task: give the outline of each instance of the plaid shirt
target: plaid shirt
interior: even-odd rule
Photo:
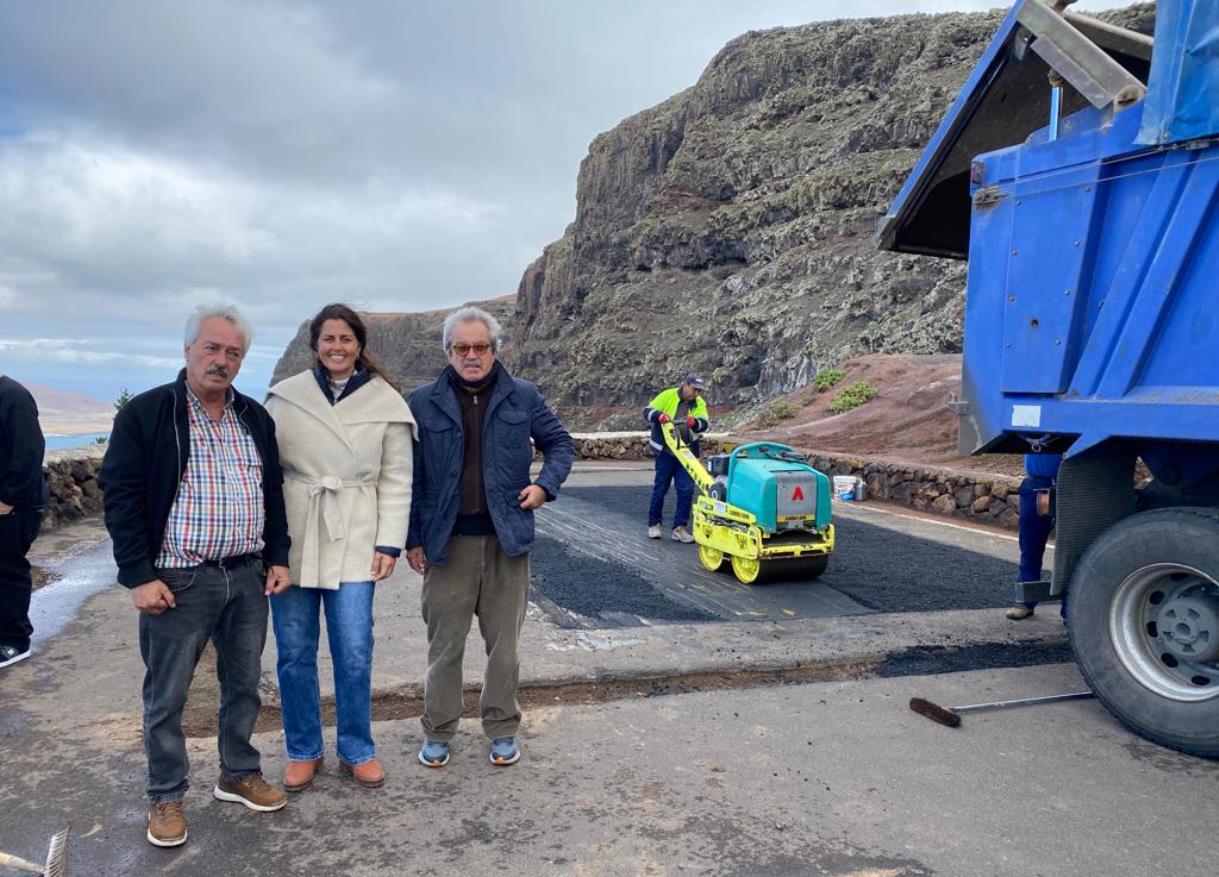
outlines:
[[[253,439],[236,414],[231,392],[220,422],[214,422],[195,395],[187,389],[190,448],[189,459],[170,512],[156,566],[163,568],[193,567],[205,561],[262,551],[265,513],[262,485],[262,461]]]

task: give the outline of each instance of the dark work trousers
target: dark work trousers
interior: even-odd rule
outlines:
[[[655,476],[649,512],[648,527],[663,524],[663,503],[671,481],[676,488],[676,506],[673,524],[675,528],[689,525],[694,491],[694,482],[676,457],[666,452],[657,454],[655,461]]]
[[[1047,542],[1054,525],[1054,517],[1037,515],[1037,490],[1049,489],[1052,485],[1051,480],[1035,477],[1026,477],[1021,485],[1019,493],[1019,582],[1042,581],[1042,566]],[[1028,608],[1033,609],[1037,603],[1024,603]]]
[[[162,569],[158,574],[174,594],[177,607],[157,615],[139,614],[139,643],[146,670],[143,687],[144,741],[148,762],[148,796],[155,803],[182,799],[188,788],[189,764],[181,719],[194,671],[209,639],[214,645],[217,657],[216,671],[221,690],[217,738],[221,777],[236,781],[260,770],[260,754],[249,741],[261,706],[258,688],[267,629],[268,601],[264,594],[265,578],[261,561],[252,561],[228,570],[206,565],[190,569]]]
[[[14,509],[10,514],[0,516],[0,644],[13,646],[24,652],[29,648],[32,629],[28,613],[32,591],[31,568],[27,558],[27,554],[41,526],[42,511],[35,509]]]

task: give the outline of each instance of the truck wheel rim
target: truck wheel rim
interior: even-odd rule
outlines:
[[[1219,603],[1219,582],[1199,570],[1179,564],[1163,563],[1146,566],[1129,575],[1118,587],[1111,604],[1109,623],[1110,634],[1119,659],[1127,671],[1144,687],[1165,698],[1183,702],[1200,702],[1219,696]]]

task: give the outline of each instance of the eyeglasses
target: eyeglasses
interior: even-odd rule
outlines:
[[[467,355],[471,352],[480,357],[486,355],[491,349],[491,345],[487,343],[470,344],[460,343],[453,343],[450,348],[451,352],[463,357]]]

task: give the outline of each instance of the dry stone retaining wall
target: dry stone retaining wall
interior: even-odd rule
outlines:
[[[105,447],[95,446],[53,452],[46,455],[43,468],[50,494],[50,498],[43,520],[43,531],[101,512],[102,508],[102,495],[97,479]]]

